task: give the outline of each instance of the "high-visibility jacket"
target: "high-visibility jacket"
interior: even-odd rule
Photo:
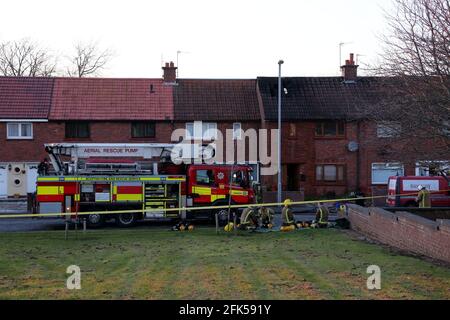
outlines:
[[[262,208],[259,210],[260,216],[262,223],[271,223],[273,219],[274,213],[272,209],[266,208]]]
[[[317,210],[316,215],[316,221],[320,224],[324,224],[328,223],[329,212],[328,208],[322,205],[320,205]]]
[[[256,220],[256,217],[255,210],[251,208],[248,208],[244,209],[241,215],[240,223],[243,225],[254,225]]]
[[[292,209],[286,206],[282,209],[282,221],[283,225],[293,224],[295,223],[294,219],[294,215]]]
[[[417,200],[419,203],[419,207],[422,208],[430,208],[431,206],[430,192],[428,190],[424,189],[422,190],[420,190],[418,194]]]

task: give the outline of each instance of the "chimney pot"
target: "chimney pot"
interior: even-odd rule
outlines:
[[[354,56],[353,52],[350,55],[350,59],[345,61],[345,65],[341,66],[342,76],[344,78],[344,82],[353,82],[357,80],[357,71],[358,65],[355,65]]]
[[[175,67],[174,63],[171,61],[170,63],[168,62],[165,63],[165,67],[162,67],[163,71],[163,79],[164,83],[176,84],[176,73],[177,67]]]
[[[354,64],[354,54],[352,53],[350,53],[350,62],[353,66]]]

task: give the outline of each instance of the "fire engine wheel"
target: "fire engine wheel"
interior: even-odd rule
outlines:
[[[88,215],[86,220],[87,224],[90,228],[99,228],[103,226],[105,221],[104,216],[100,214],[92,214]]]
[[[137,220],[137,218],[136,214],[130,213],[121,213],[123,214],[118,214],[118,216],[116,218],[116,222],[119,227],[131,227],[135,225]]]

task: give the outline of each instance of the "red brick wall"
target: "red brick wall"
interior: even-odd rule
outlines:
[[[377,208],[364,208],[354,205],[348,205],[348,216],[352,229],[365,235],[369,238],[390,246],[450,263],[450,220],[437,220],[437,222],[414,215],[407,212],[393,213]]]
[[[86,143],[137,143],[148,142],[169,143],[171,134],[173,129],[173,124],[169,122],[156,122],[155,138],[131,138],[131,126],[130,122],[90,122],[90,138],[82,139],[65,139],[65,122],[49,122],[47,123],[33,123],[33,140],[8,140],[6,133],[6,123],[0,123],[0,162],[19,161],[41,161],[46,155],[43,145],[47,143],[75,142]]]
[[[316,121],[304,121],[302,122],[283,122],[282,129],[282,142],[283,188],[286,189],[288,177],[287,172],[287,164],[297,164],[301,165],[298,171],[306,176],[306,181],[300,183],[300,188],[304,190],[306,196],[317,196],[326,194],[328,192],[333,192],[339,195],[343,195],[348,192],[356,190],[357,185],[356,176],[356,169],[357,153],[349,152],[347,148],[349,141],[358,141],[356,123],[346,123],[345,136],[337,138],[320,138],[315,136]],[[326,183],[316,181],[315,176],[316,166],[322,164],[333,164],[345,166],[345,179],[344,183]],[[274,190],[276,189],[277,181],[277,176],[271,176],[269,177],[263,177],[263,183]],[[277,129],[277,123],[273,122],[263,122],[262,127],[268,129]]]
[[[226,135],[226,130],[232,130],[234,121],[226,121],[224,122],[217,122],[217,129],[222,133],[224,140],[225,138],[224,144],[224,153],[227,146]],[[260,122],[256,121],[251,122],[241,122],[241,127],[243,131],[250,129],[255,129],[258,136],[258,131],[260,128]],[[185,122],[176,122],[174,125],[175,129],[186,129],[186,123],[191,121],[187,121]],[[249,153],[249,143],[247,138],[245,144],[245,160],[248,161],[250,160]],[[238,144],[237,146],[237,142],[234,147],[235,153],[235,159],[236,159]],[[224,162],[226,159],[225,152],[224,154]],[[213,121],[207,121],[210,122],[215,122]],[[207,143],[206,141],[203,143]]]

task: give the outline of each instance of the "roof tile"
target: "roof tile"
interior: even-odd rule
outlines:
[[[162,79],[128,79],[106,78],[57,78],[55,81],[55,87],[52,106],[50,116],[50,120],[173,120],[172,86],[163,84]]]
[[[0,77],[0,118],[7,119],[47,119],[50,109],[54,79],[37,77],[33,78],[29,77]]]

